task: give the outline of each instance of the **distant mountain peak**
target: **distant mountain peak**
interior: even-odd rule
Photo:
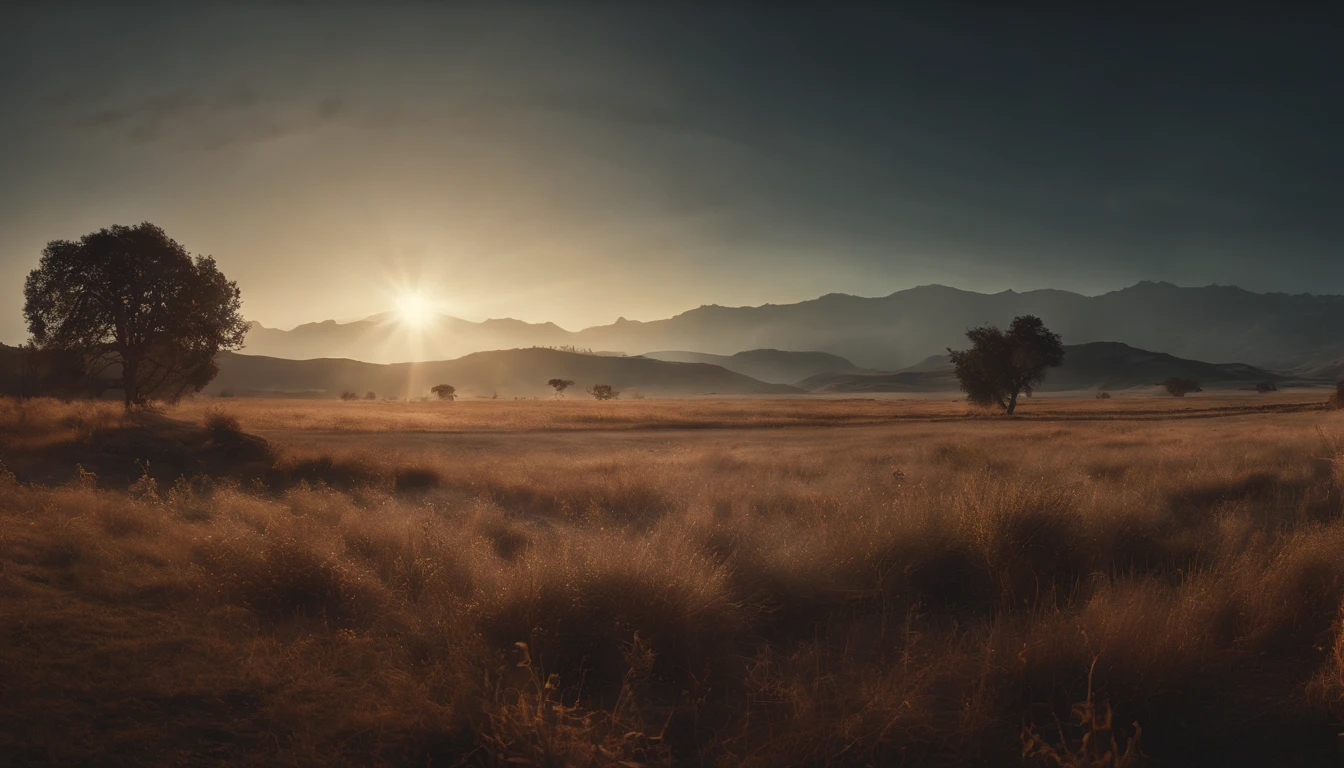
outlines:
[[[985,324],[1006,327],[1016,315],[1036,314],[1069,345],[1110,340],[1195,360],[1242,360],[1254,365],[1288,370],[1344,358],[1344,342],[1337,329],[1344,326],[1344,296],[1259,294],[1233,286],[1181,287],[1166,281],[1146,281],[1096,296],[1052,289],[1020,291],[1012,289],[990,294],[930,283],[876,298],[835,293],[796,303],[738,307],[709,304],[660,320],[633,321],[623,316],[611,323],[570,332],[552,323],[533,323],[507,318],[476,322],[441,316],[412,335],[400,322],[379,322],[380,315],[359,323],[322,322],[282,331],[251,324],[246,352],[294,358],[347,357],[376,362],[443,359],[506,347],[555,346],[638,354],[660,349],[730,357],[750,349],[807,350],[839,356],[858,368],[896,370],[952,348],[964,348],[966,329]],[[797,369],[805,364],[798,359],[771,363],[771,372]]]

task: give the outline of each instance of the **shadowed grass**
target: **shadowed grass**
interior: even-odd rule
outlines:
[[[241,425],[218,419],[125,424],[117,414],[54,407],[0,444],[0,506],[0,749],[17,764],[530,764],[916,765],[1104,763],[1096,745],[1177,765],[1333,764],[1344,715],[1344,527],[1338,442],[1344,423],[1338,413],[1246,416],[1216,421],[1040,423],[994,419],[845,430],[807,429],[643,435],[510,436],[471,446],[394,434],[314,443],[304,430],[273,434],[264,451],[242,451],[251,412],[228,408]],[[30,445],[86,447],[140,429],[119,462],[171,439],[200,455],[195,473],[175,478],[143,472],[118,480],[92,463],[50,482],[26,464]]]

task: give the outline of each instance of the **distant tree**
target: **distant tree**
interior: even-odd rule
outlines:
[[[1329,405],[1335,408],[1344,408],[1344,381],[1340,381],[1336,385],[1335,391],[1329,401]]]
[[[451,401],[455,400],[455,394],[456,390],[454,386],[446,384],[440,384],[431,388],[431,393],[435,395],[441,400],[446,400]]]
[[[1008,414],[1014,413],[1020,393],[1030,396],[1043,379],[1047,368],[1059,366],[1063,362],[1064,352],[1060,336],[1048,330],[1037,316],[1026,315],[1015,318],[1006,332],[992,326],[984,326],[971,329],[966,334],[972,345],[971,349],[958,351],[949,349],[957,378],[970,401],[982,405],[998,405]]]
[[[72,352],[84,360],[86,375],[97,377],[106,371],[117,371],[127,408],[154,399],[177,400],[184,394],[201,390],[218,372],[213,360],[220,351],[240,348],[248,328],[240,313],[241,299],[236,283],[227,280],[210,257],[194,257],[158,227],[148,222],[132,227],[118,225],[85,235],[77,241],[57,240],[47,243],[38,265],[26,278],[24,314],[36,349]]]
[[[632,388],[626,391],[626,395],[629,399],[636,400],[643,400],[645,397],[640,389]]]
[[[1277,386],[1271,382],[1260,382],[1255,385],[1255,388],[1258,393],[1266,393],[1278,391]]]
[[[377,399],[376,393],[372,391],[365,392],[365,394],[363,399],[367,401],[372,401]]]
[[[1172,377],[1160,383],[1170,395],[1177,397],[1183,397],[1189,393],[1194,393],[1203,392],[1199,383],[1191,379],[1180,377]]]
[[[552,378],[546,383],[555,390],[555,398],[563,397],[563,392],[568,388],[574,385],[574,381],[561,378]]]
[[[587,391],[595,398],[600,401],[615,399],[619,397],[619,393],[613,390],[612,385],[602,384],[596,384]]]
[[[1096,399],[1111,399],[1112,396],[1107,392],[1101,392],[1096,395]]]
[[[351,391],[343,391],[340,395],[340,399],[344,401],[355,401],[359,399],[359,395],[355,392]]]

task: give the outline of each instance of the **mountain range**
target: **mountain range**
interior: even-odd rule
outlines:
[[[771,349],[756,349],[739,352],[733,355],[721,355],[683,351],[665,351],[645,353],[643,357],[672,362],[691,362],[715,365],[766,382],[784,384],[792,384],[817,375],[878,372],[857,367],[850,361],[836,355],[820,352],[794,352]]]
[[[401,399],[425,396],[435,384],[446,383],[455,386],[460,397],[548,397],[554,394],[547,381],[556,377],[575,381],[569,396],[587,397],[583,392],[595,384],[608,384],[628,398],[637,392],[652,396],[685,396],[699,394],[760,395],[801,394],[802,390],[787,385],[763,382],[715,365],[694,362],[680,363],[641,357],[602,356],[541,348],[528,348],[474,353],[454,360],[417,363],[377,364],[344,359],[296,360],[222,352],[215,360],[220,372],[204,391],[206,395],[333,397],[344,391]]]
[[[454,384],[460,397],[549,397],[554,393],[546,381],[559,377],[576,382],[568,395],[582,397],[593,384],[609,384],[626,396],[763,395],[905,392],[954,393],[959,387],[947,354],[936,355],[898,372],[884,372],[858,368],[847,360],[829,354],[752,350],[727,357],[675,351],[657,353],[663,360],[650,356],[608,356],[542,348],[528,348],[474,353],[455,360],[391,364],[380,364],[344,359],[298,360],[224,352],[217,356],[218,375],[204,389],[206,395],[331,398],[346,392],[398,399],[424,397],[436,383]],[[1282,385],[1322,383],[1299,377],[1292,378],[1243,364],[1213,364],[1150,352],[1112,341],[1066,346],[1064,365],[1048,372],[1040,391],[1146,389],[1173,375],[1194,379],[1210,389],[1249,388],[1262,381]],[[20,349],[0,345],[0,394],[20,394],[23,354]],[[28,386],[25,391],[68,396],[81,390],[49,386]],[[792,385],[779,380],[795,375]]]
[[[1087,390],[1114,391],[1145,388],[1157,389],[1158,383],[1172,377],[1193,379],[1208,389],[1250,388],[1263,381],[1277,385],[1289,382],[1289,377],[1240,363],[1218,364],[1180,358],[1168,354],[1151,352],[1115,342],[1095,342],[1081,345],[1066,345],[1063,365],[1048,371],[1038,392]],[[797,386],[808,391],[820,393],[893,392],[951,392],[960,389],[949,355],[934,355],[911,367],[892,373],[822,373],[797,382]]]
[[[479,351],[537,346],[569,346],[636,355],[659,349],[727,357],[757,349],[828,353],[843,358],[857,368],[896,371],[965,343],[965,329],[986,323],[1004,326],[1019,314],[1036,314],[1068,344],[1113,341],[1194,360],[1236,361],[1287,372],[1327,374],[1333,367],[1344,369],[1344,296],[1261,294],[1230,286],[1180,287],[1168,283],[1145,282],[1093,297],[1054,289],[986,294],[935,285],[917,287],[874,299],[834,293],[800,303],[749,307],[703,306],[666,319],[644,322],[619,319],[614,323],[571,332],[553,323],[534,324],[512,319],[493,319],[478,323],[442,315],[418,330],[406,327],[388,314],[348,323],[326,322],[305,324],[288,331],[252,324],[244,353],[293,358],[342,357],[372,362],[397,362],[453,358]]]

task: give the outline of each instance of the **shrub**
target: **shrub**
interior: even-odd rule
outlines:
[[[214,437],[236,436],[242,433],[241,425],[237,417],[232,414],[212,408],[205,412],[203,423],[205,428]]]
[[[603,384],[596,384],[587,391],[595,398],[600,401],[615,399],[619,397],[619,392],[614,391],[611,385]]]
[[[352,391],[343,391],[340,395],[340,399],[344,401],[354,401],[359,399],[358,394]]]
[[[367,391],[364,396],[363,399],[367,401],[373,401],[377,399],[376,393],[372,391]]]
[[[1102,400],[1105,399],[1111,399],[1112,396],[1107,392],[1101,392],[1096,395],[1096,399]]]
[[[1259,393],[1266,393],[1279,391],[1277,387],[1273,382],[1260,382],[1255,385],[1255,390]]]
[[[1164,387],[1169,394],[1176,397],[1183,397],[1187,394],[1192,392],[1197,393],[1203,391],[1199,383],[1191,379],[1180,377],[1172,377],[1158,384]]]

